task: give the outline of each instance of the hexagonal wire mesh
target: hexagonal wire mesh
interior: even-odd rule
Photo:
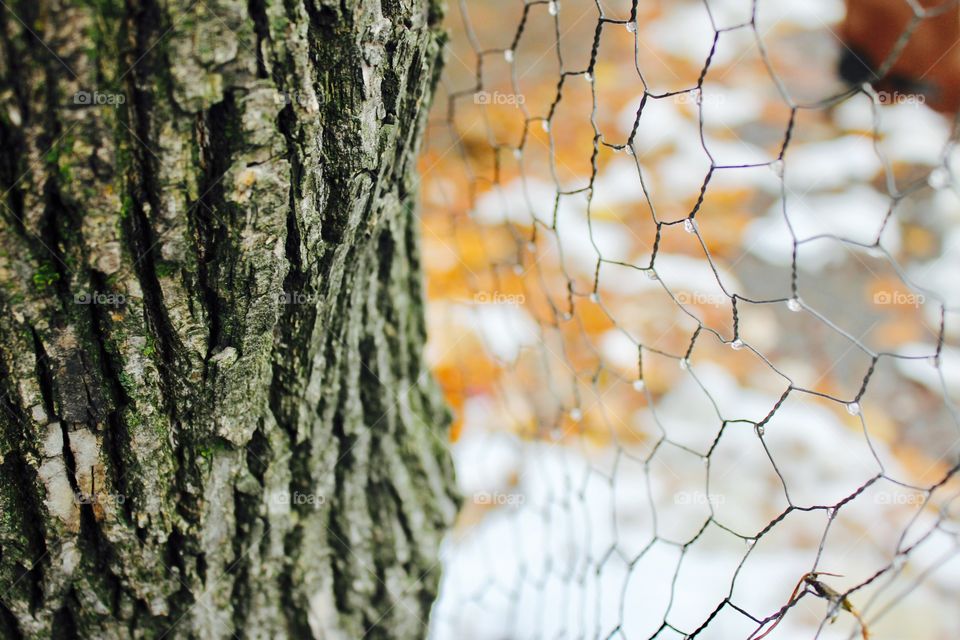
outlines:
[[[853,2],[834,0],[686,0],[677,2],[462,0],[450,10],[447,64],[422,159],[424,259],[428,274],[431,363],[456,413],[453,443],[465,505],[444,550],[444,581],[430,624],[434,638],[958,637],[958,416],[954,402],[960,391],[958,291],[952,280],[960,259],[957,127],[953,117],[929,110],[955,87],[934,83],[957,68],[957,3]],[[850,88],[836,76],[838,55],[848,64],[870,55],[854,42],[853,20],[874,20],[865,46],[888,47],[868,83]],[[888,86],[905,63],[917,73]],[[925,46],[937,61],[926,67],[917,51]]]

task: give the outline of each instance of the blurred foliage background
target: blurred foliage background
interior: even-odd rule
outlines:
[[[783,617],[767,638],[856,637],[865,625],[873,638],[960,637],[957,494],[960,375],[958,296],[960,198],[954,120],[929,108],[923,95],[867,88],[849,90],[836,74],[846,10],[839,0],[709,0],[622,2],[465,0],[449,7],[447,64],[421,159],[423,252],[429,295],[430,362],[457,417],[451,436],[465,502],[458,526],[445,545],[445,582],[431,624],[436,638],[625,637],[754,637]],[[810,593],[783,611],[802,576],[813,570],[840,574],[823,580],[848,597],[864,624],[829,600]]]

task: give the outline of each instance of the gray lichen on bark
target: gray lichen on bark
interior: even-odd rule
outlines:
[[[440,8],[422,0],[90,0],[11,0],[0,13],[0,460],[0,634],[4,637],[227,637],[420,638],[438,585],[438,542],[457,509],[446,439],[447,410],[421,359],[425,330],[414,208],[416,153],[441,58]]]

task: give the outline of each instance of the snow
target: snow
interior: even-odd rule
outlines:
[[[907,267],[907,273],[912,281],[921,285],[924,290],[932,293],[949,307],[955,308],[960,306],[960,287],[957,287],[957,275],[960,270],[960,229],[954,229],[948,232],[939,255],[930,261]]]
[[[896,364],[899,371],[906,377],[926,387],[938,395],[943,396],[945,391],[949,398],[956,402],[960,400],[960,348],[945,346],[940,353],[939,368],[928,358],[918,359],[897,359]],[[929,345],[914,344],[907,347],[928,353],[932,352]]]
[[[799,243],[824,234],[855,242],[871,245],[880,234],[881,245],[891,253],[899,251],[901,239],[897,224],[884,224],[891,203],[889,198],[863,184],[835,193],[819,193],[807,195],[794,191],[787,192],[786,209],[790,224],[784,219],[782,202],[778,202],[762,217],[753,222],[745,232],[745,243],[755,255],[773,264],[789,266],[792,260],[792,240],[790,226]],[[829,238],[803,243],[800,257],[801,267],[814,273],[844,261],[849,250],[842,244]]]
[[[475,527],[452,534],[444,544],[445,575],[442,596],[434,611],[433,638],[517,638],[554,637],[545,630],[553,627],[562,637],[605,636],[621,621],[625,637],[645,637],[667,619],[688,632],[699,626],[733,586],[734,603],[759,617],[773,614],[787,599],[795,583],[811,567],[828,521],[825,510],[794,511],[750,545],[739,536],[754,536],[788,506],[771,457],[784,478],[794,504],[802,507],[831,504],[848,496],[878,473],[879,467],[860,432],[840,407],[800,397],[786,402],[766,426],[766,451],[749,424],[729,423],[707,466],[700,457],[677,444],[711,441],[721,425],[711,404],[689,402],[704,392],[688,381],[673,388],[656,406],[667,439],[649,461],[649,475],[640,451],[625,448],[618,453],[592,451],[580,445],[523,441],[508,435],[484,430],[482,412],[472,412],[467,436],[454,447],[463,493],[503,490],[505,477],[515,472],[522,501],[492,510]],[[838,585],[865,579],[891,560],[880,550],[895,548],[901,527],[871,527],[869,545],[856,532],[838,524],[830,529],[822,569],[827,572],[842,564],[844,577],[835,579]],[[726,399],[720,413],[752,420],[768,412],[779,397],[742,387],[720,367],[712,366],[700,372],[713,397]],[[877,485],[841,508],[836,516],[862,522],[901,512],[903,501],[889,497],[893,484]],[[819,618],[788,615],[778,628],[779,638],[811,637]],[[753,628],[741,615],[723,615],[705,637],[739,637]],[[692,540],[712,511],[718,522],[738,535],[711,523],[683,555],[677,545]],[[946,539],[934,540],[916,558],[917,563],[943,552]],[[944,574],[920,590],[955,586],[957,577]],[[852,623],[848,620],[827,630],[821,637],[842,638]],[[882,442],[873,441],[884,459],[891,459]],[[648,437],[657,438],[657,431],[647,419]],[[667,608],[675,573],[672,604]]]
[[[868,182],[882,167],[874,149],[872,139],[862,135],[847,135],[833,139],[790,145],[785,156],[785,179],[789,188],[796,193],[804,194],[815,188],[820,191],[844,187],[855,182]]]

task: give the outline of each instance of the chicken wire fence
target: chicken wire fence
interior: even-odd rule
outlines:
[[[431,344],[427,355],[456,413],[452,444],[465,503],[443,549],[444,577],[430,624],[434,638],[951,638],[960,636],[958,534],[958,292],[960,194],[955,174],[957,122],[924,106],[924,94],[887,92],[880,81],[850,88],[835,77],[837,55],[857,55],[838,34],[845,12],[842,2],[728,1],[647,2],[462,0],[452,8],[446,68],[422,156],[424,261],[428,275]],[[954,2],[931,8],[904,2],[913,18],[899,28],[889,59],[875,62],[879,81],[925,22],[957,8]]]

